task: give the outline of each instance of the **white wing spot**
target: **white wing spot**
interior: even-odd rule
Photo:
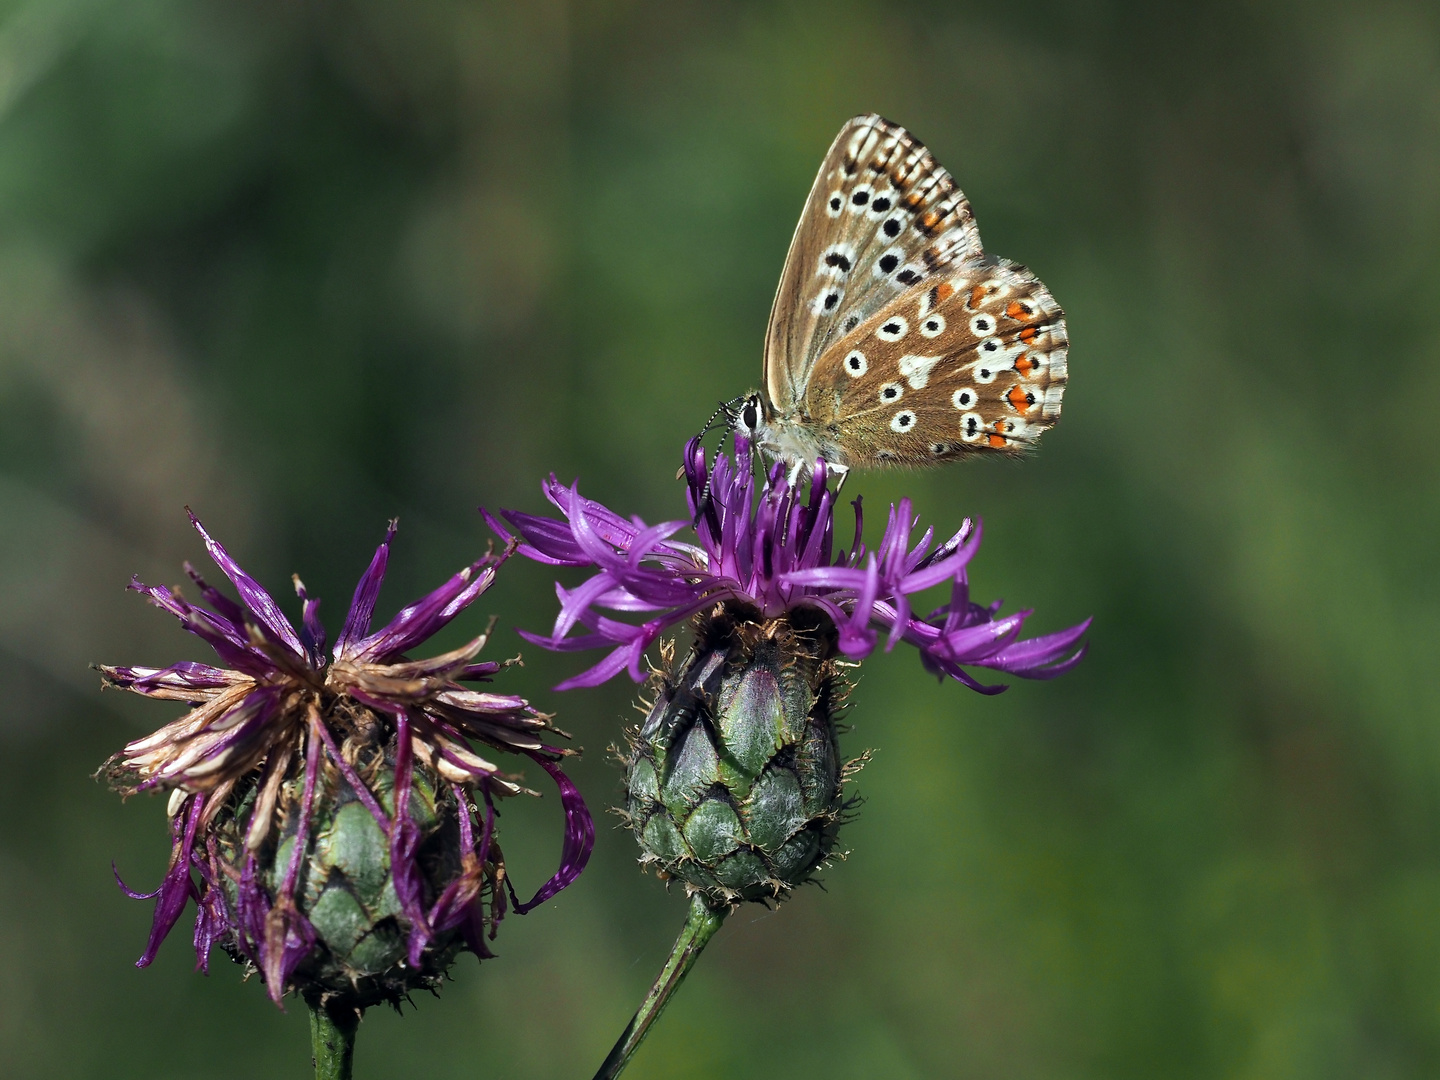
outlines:
[[[978,393],[971,387],[962,387],[954,392],[952,396],[952,402],[957,409],[964,410],[969,409],[975,405],[978,400]]]
[[[973,334],[978,337],[987,337],[995,333],[996,325],[994,317],[988,314],[980,314],[972,318],[970,322],[970,328]]]
[[[811,310],[817,314],[824,314],[834,311],[838,305],[842,296],[842,291],[836,287],[822,291],[811,303]]]
[[[831,193],[826,203],[826,211],[829,217],[834,218],[838,218],[843,210],[845,201],[843,193],[837,189]]]
[[[905,336],[909,328],[908,322],[904,317],[896,315],[885,320],[876,330],[876,336],[884,341],[892,342],[897,341]]]
[[[943,316],[932,314],[920,320],[919,332],[923,337],[933,339],[943,332],[946,326],[946,321]]]
[[[916,414],[909,409],[897,412],[890,422],[891,429],[897,433],[904,433],[912,429],[916,422]]]
[[[855,256],[854,246],[845,242],[832,245],[823,252],[818,260],[817,273],[836,278],[844,278],[852,268]]]
[[[871,195],[871,188],[867,185],[862,184],[857,186],[851,193],[850,198],[850,202],[853,209],[858,211],[865,208],[869,204]]]
[[[909,383],[912,389],[917,390],[923,389],[928,383],[931,371],[943,358],[939,356],[928,357],[915,355],[905,355],[899,360],[898,365],[899,372]]]
[[[854,350],[847,355],[844,361],[844,368],[847,374],[854,378],[862,377],[868,371],[868,363],[863,353],[858,350]]]
[[[898,247],[889,247],[877,258],[872,267],[873,274],[878,277],[886,277],[895,271],[899,265],[904,251]]]
[[[998,367],[987,361],[980,361],[974,367],[974,376],[976,381],[982,384],[988,384],[994,381],[998,372]]]
[[[880,390],[879,395],[882,402],[888,403],[892,403],[899,400],[902,396],[904,391],[902,384],[896,382],[892,382],[884,385]]]
[[[973,411],[963,415],[961,419],[961,438],[966,442],[973,442],[979,439],[983,433],[984,423],[982,417]]]

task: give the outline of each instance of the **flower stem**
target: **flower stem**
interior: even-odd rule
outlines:
[[[316,1080],[351,1080],[355,1039],[360,1019],[359,1010],[342,1001],[328,1005],[317,1001],[308,1001],[312,1042],[312,1057]]]
[[[700,893],[692,895],[686,921],[665,966],[636,1013],[595,1076],[594,1080],[612,1080],[620,1074],[706,945],[720,927],[729,911],[728,907],[714,908]]]

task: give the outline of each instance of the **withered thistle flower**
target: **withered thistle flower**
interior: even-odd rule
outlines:
[[[274,1001],[295,989],[317,1013],[342,1020],[379,1001],[397,1002],[413,989],[436,989],[453,959],[465,948],[484,959],[509,900],[523,913],[556,894],[581,874],[594,840],[587,806],[558,763],[571,752],[550,744],[558,731],[522,698],[475,689],[513,661],[475,662],[490,631],[449,652],[423,660],[409,655],[484,593],[512,549],[486,554],[372,633],[371,622],[396,528],[393,521],[363,576],[330,656],[316,601],[293,579],[303,610],[298,632],[273,599],[190,515],[211,556],[240,595],[234,602],[185,565],[205,604],[190,603],[176,588],[130,585],[214,648],[223,667],[185,661],[165,668],[101,666],[106,684],[155,698],[182,701],[193,706],[183,717],[128,745],[101,769],[120,792],[168,791],[173,844],[169,870],[155,892],[127,894],[156,900],[152,930],[138,966],[147,966],[191,899],[198,905],[194,931],[197,968],[207,970],[214,945],[258,971]],[[528,902],[520,902],[508,880],[495,829],[495,801],[526,790],[473,747],[478,743],[534,759],[556,782],[567,819],[560,868]]]
[[[550,478],[544,493],[563,515],[562,521],[506,510],[502,516],[521,536],[520,553],[549,565],[594,568],[594,575],[573,590],[556,585],[561,608],[550,635],[525,634],[528,640],[557,651],[610,648],[604,659],[557,689],[594,686],[624,671],[640,682],[647,648],[670,626],[689,621],[694,642],[679,660],[662,650],[665,669],[653,677],[655,699],[640,727],[629,733],[626,810],[646,863],[683,882],[692,899],[690,915],[667,968],[598,1076],[616,1076],[725,914],[740,900],[777,901],[816,872],[832,854],[847,802],[840,791],[849,771],[838,751],[834,720],[849,690],[842,667],[903,641],[917,647],[926,670],[990,695],[1006,687],[978,681],[966,668],[983,668],[1029,679],[1052,679],[1080,662],[1087,623],[1030,640],[1019,637],[1029,610],[1001,617],[998,603],[983,607],[970,600],[966,567],[979,549],[981,529],[967,520],[952,538],[936,546],[932,529],[913,541],[916,524],[908,498],[892,507],[878,550],[863,544],[860,501],[856,499],[854,540],[836,551],[833,501],[824,460],[817,460],[806,489],[792,485],[781,462],[773,465],[757,492],[748,440],[737,432],[733,457],[718,452],[710,463],[698,439],[687,444],[684,463],[690,518],[649,526],[609,510]],[[914,595],[948,583],[949,600],[923,616],[911,607]],[[672,539],[692,524],[697,544]],[[510,541],[505,525],[491,517],[492,527]]]

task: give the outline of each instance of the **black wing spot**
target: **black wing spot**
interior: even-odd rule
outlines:
[[[887,237],[892,238],[896,237],[901,230],[902,225],[898,218],[890,218],[885,221],[881,229]]]
[[[854,329],[858,324],[860,320],[859,315],[851,315],[846,321],[844,325],[844,332],[848,333]]]
[[[827,266],[834,267],[839,267],[843,273],[848,273],[851,268],[851,262],[844,254],[837,252],[831,252],[825,256],[825,262]]]
[[[880,196],[873,200],[872,209],[879,212],[886,212],[891,206],[891,200],[885,196]]]
[[[898,264],[898,256],[894,254],[886,254],[879,259],[879,266],[883,273],[888,274],[892,273]]]
[[[869,200],[869,192],[863,189],[859,189],[854,192],[852,196],[852,203],[857,206],[864,206]]]
[[[921,279],[919,274],[912,269],[906,269],[897,275],[897,280],[906,285],[912,284]]]
[[[839,300],[839,293],[835,292],[831,292],[825,296],[823,304],[825,310],[832,310],[837,304]]]

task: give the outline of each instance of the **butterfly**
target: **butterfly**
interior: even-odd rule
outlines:
[[[969,202],[948,173],[913,134],[875,114],[847,121],[825,156],[794,233],[771,312],[765,341],[762,390],[728,404],[731,424],[769,456],[787,462],[796,474],[820,456],[842,480],[851,467],[934,464],[974,454],[1024,452],[1058,420],[1067,376],[1067,340],[1063,313],[1046,288],[1026,267],[984,253]]]

